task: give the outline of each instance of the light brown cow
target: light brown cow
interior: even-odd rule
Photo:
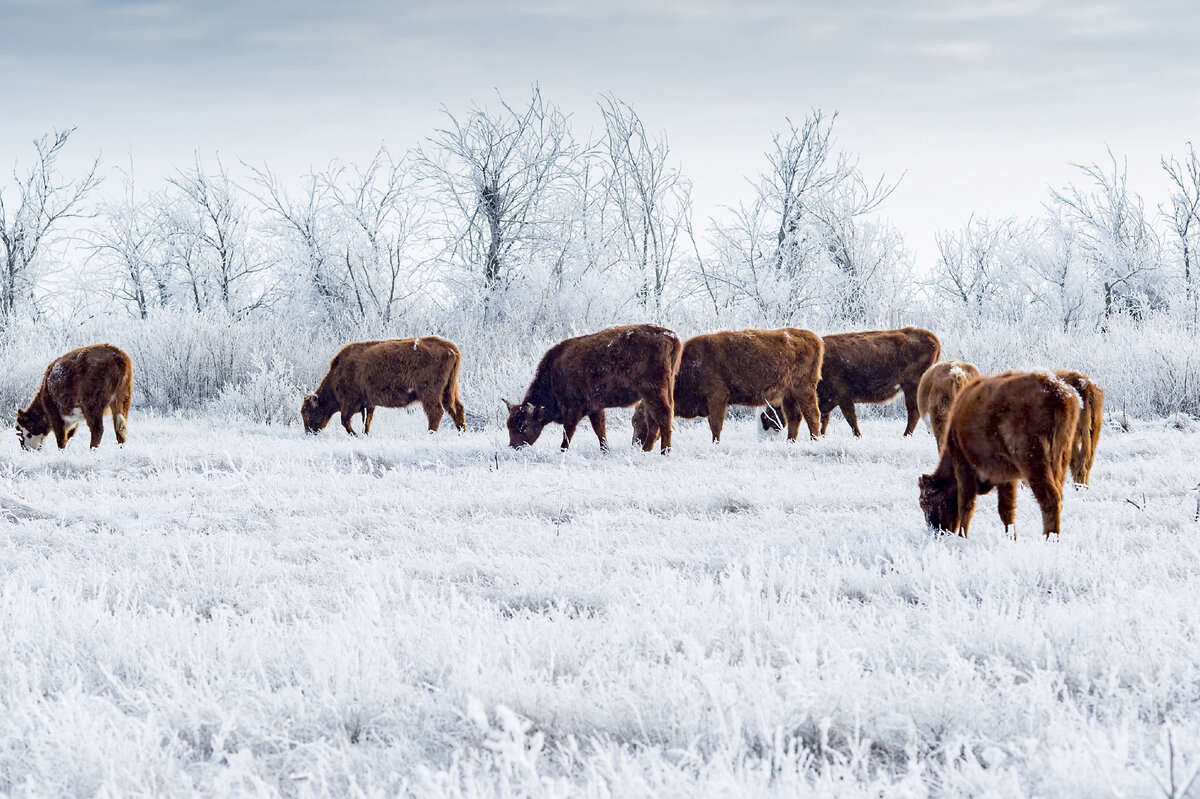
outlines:
[[[907,413],[906,436],[913,432],[918,422],[917,390],[921,376],[940,357],[940,342],[931,331],[912,327],[897,330],[868,331],[823,335],[824,354],[820,381],[818,385],[818,402],[821,415],[821,436],[826,433],[831,411],[838,407],[857,438],[861,436],[855,409],[856,402],[877,403],[887,402],[903,391]],[[780,429],[777,417],[778,409],[772,408],[760,416],[764,430]]]
[[[954,402],[936,470],[919,478],[920,503],[927,522],[933,527],[967,536],[977,495],[998,487],[998,512],[1007,532],[1014,525],[1018,480],[1026,481],[1041,507],[1045,537],[1061,532],[1061,506],[1063,485],[1081,408],[1079,394],[1062,380],[1050,372],[1006,372],[995,376],[971,380]]]
[[[400,408],[419,401],[427,417],[430,433],[438,430],[443,412],[449,414],[459,431],[465,430],[465,410],[458,393],[458,377],[461,361],[460,351],[452,342],[437,336],[352,343],[343,347],[331,361],[329,371],[315,393],[306,396],[300,409],[305,432],[316,434],[325,428],[334,413],[339,413],[342,425],[348,434],[356,435],[351,423],[355,414],[363,413],[365,434],[376,407]]]
[[[820,379],[823,347],[820,337],[807,330],[787,328],[778,330],[748,330],[697,335],[684,342],[681,364],[674,383],[675,416],[686,418],[707,417],[714,442],[719,442],[728,405],[758,406],[771,404],[780,405],[789,440],[797,439],[801,419],[806,421],[812,438],[816,439],[818,431],[817,383]],[[645,443],[650,434],[644,406],[639,404],[633,415],[634,442]]]
[[[1057,370],[1055,374],[1074,389],[1082,398],[1082,410],[1073,444],[1070,465],[1073,481],[1088,486],[1103,422],[1103,411],[1105,396],[1103,389],[1085,375],[1079,372],[1066,370]]]
[[[510,445],[514,448],[533,444],[547,424],[556,423],[563,425],[562,449],[566,450],[579,422],[587,415],[602,449],[607,449],[605,409],[611,407],[627,407],[641,401],[645,407],[650,429],[642,448],[648,452],[661,432],[663,453],[670,449],[673,411],[674,377],[679,368],[682,346],[677,334],[666,328],[645,324],[613,327],[591,334],[567,339],[551,347],[543,356],[522,402],[518,404],[507,402]]]
[[[949,416],[952,402],[970,380],[980,376],[978,369],[970,363],[953,360],[937,363],[927,369],[922,376],[917,391],[918,412],[929,426],[940,449]]]
[[[111,344],[98,344],[75,349],[54,360],[46,369],[40,387],[28,408],[16,411],[16,429],[22,448],[29,450],[39,450],[48,434],[53,431],[59,449],[64,448],[82,421],[87,423],[90,434],[90,447],[97,448],[103,437],[103,416],[111,412],[115,434],[119,445],[127,441],[127,420],[131,404],[133,381],[131,360],[127,354]]]

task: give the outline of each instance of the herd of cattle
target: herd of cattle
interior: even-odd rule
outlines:
[[[973,365],[957,361],[939,362],[941,345],[934,333],[918,328],[833,334],[822,337],[801,329],[727,331],[695,336],[684,342],[666,327],[630,324],[564,340],[544,353],[522,402],[506,403],[511,447],[532,446],[548,423],[562,425],[564,451],[585,415],[604,449],[608,449],[605,409],[633,406],[634,442],[649,452],[660,440],[663,453],[671,448],[673,417],[707,418],[714,442],[719,442],[728,405],[765,406],[760,418],[764,429],[785,429],[793,442],[803,420],[812,439],[825,434],[832,409],[839,408],[856,436],[860,436],[854,403],[883,403],[902,391],[907,412],[906,436],[924,416],[939,443],[940,460],[933,473],[919,477],[920,503],[928,524],[966,537],[977,495],[998,489],[999,514],[1007,532],[1013,529],[1017,483],[1024,479],[1040,505],[1045,536],[1059,533],[1063,487],[1068,465],[1075,481],[1088,484],[1102,421],[1104,392],[1085,375],[1070,371],[1007,372],[984,378]],[[422,404],[432,433],[446,413],[460,431],[465,429],[465,410],[457,392],[461,355],[452,341],[431,337],[355,342],[338,351],[315,393],[305,396],[300,411],[306,433],[319,433],[337,412],[347,433],[355,435],[351,420],[361,413],[364,433],[369,431],[375,408]],[[38,449],[52,431],[61,449],[85,421],[95,448],[102,440],[104,415],[111,413],[118,443],[125,443],[133,383],[131,358],[115,346],[102,344],[78,348],[52,361],[30,406],[16,412],[16,430],[23,449]]]

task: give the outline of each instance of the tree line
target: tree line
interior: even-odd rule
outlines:
[[[936,232],[936,262],[918,271],[899,232],[881,216],[899,181],[863,173],[856,156],[839,148],[834,135],[837,115],[814,110],[774,134],[746,199],[697,228],[691,201],[692,184],[672,158],[667,135],[648,129],[633,107],[612,95],[599,98],[600,132],[579,138],[568,115],[534,88],[526,101],[451,112],[419,146],[397,155],[382,146],[367,164],[336,162],[298,179],[281,179],[269,166],[197,156],[156,187],[137,185],[132,168],[120,171],[120,189],[99,200],[100,160],[76,175],[64,175],[58,163],[74,129],[46,133],[0,185],[0,328],[44,312],[62,283],[54,264],[79,261],[88,293],[144,319],[161,309],[223,312],[237,318],[279,312],[324,323],[390,326],[405,313],[460,313],[488,324],[599,324],[622,318],[663,319],[684,313],[726,324],[856,326],[901,322],[914,306],[963,320],[1043,320],[1062,329],[1102,329],[1114,315],[1176,314],[1200,323],[1200,162],[1190,142],[1182,155],[1161,158],[1169,195],[1152,208],[1128,186],[1126,162],[1110,152],[1105,164],[1078,164],[1074,181],[1048,191],[1041,216],[1031,219],[972,217]]]

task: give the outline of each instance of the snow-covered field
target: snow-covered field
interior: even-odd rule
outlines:
[[[553,425],[532,450],[510,451],[502,428],[426,435],[420,413],[380,410],[371,438],[349,439],[334,425],[314,439],[292,426],[232,426],[215,419],[149,418],[134,411],[128,446],[117,449],[110,429],[100,450],[20,452],[10,429],[0,439],[0,793],[14,796],[236,794],[288,795],[889,796],[1179,796],[1200,763],[1200,524],[1196,520],[1200,432],[1155,421],[1105,429],[1090,491],[1067,491],[1061,541],[1043,541],[1036,504],[1026,488],[1018,496],[1018,541],[1004,539],[992,495],[980,499],[970,541],[930,535],[917,504],[916,478],[937,460],[928,432],[903,440],[898,419],[869,419],[857,441],[835,413],[829,437],[816,443],[760,439],[750,418],[730,419],[721,446],[710,445],[705,423],[683,422],[672,455],[645,454],[628,447],[628,412],[610,414],[614,452],[602,455],[585,421],[565,456]]]

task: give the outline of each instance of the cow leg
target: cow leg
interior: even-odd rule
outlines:
[[[372,422],[375,409],[373,406],[367,406],[362,409],[362,414],[364,422],[364,435],[369,434],[370,428]]]
[[[797,397],[796,404],[802,415],[810,433],[810,439],[815,441],[818,437],[820,430],[820,417],[816,389],[804,392]]]
[[[669,392],[665,389],[644,395],[642,400],[647,413],[648,419],[652,420],[652,425],[656,426],[661,436],[661,451],[665,454],[671,448],[672,424],[673,408],[669,400]],[[643,451],[652,451],[653,443],[648,441],[643,443]],[[709,407],[711,420],[712,405],[710,401]]]
[[[53,411],[49,413],[51,428],[54,434],[58,448],[63,449],[70,437],[70,433],[60,415]]]
[[[998,484],[998,510],[1000,518],[1005,528],[1005,533],[1008,534],[1011,527],[1013,540],[1017,539],[1017,532],[1015,526],[1016,497],[1018,486],[1017,480]]]
[[[565,451],[569,448],[570,441],[573,436],[578,425],[582,418],[582,414],[572,412],[569,414],[564,414],[563,427],[563,440],[560,448]]]
[[[1056,485],[1048,468],[1038,469],[1036,473],[1028,475],[1026,479],[1042,511],[1044,535],[1048,540],[1051,534],[1060,534],[1062,493],[1061,486]]]
[[[120,407],[119,402],[115,401],[108,406],[110,407],[115,435],[118,443],[122,445],[127,442],[127,419]]]
[[[707,402],[708,416],[708,421],[714,444],[719,442],[727,410],[727,397],[723,396],[717,396],[713,397],[709,397]]]
[[[599,441],[600,446],[602,450],[608,451],[609,447],[606,437],[606,418],[604,409],[600,409],[588,413],[588,418],[593,429]]]
[[[352,425],[354,415],[359,412],[359,409],[355,409],[343,406],[340,411],[340,420],[343,427],[348,434],[355,437],[357,434]]]
[[[101,442],[104,432],[103,415],[102,410],[94,413],[86,413],[85,419],[90,435],[90,447],[94,449],[98,447]]]
[[[911,390],[904,388],[904,398],[907,414],[907,422],[904,435],[909,436],[914,432],[920,419],[920,415],[917,400],[917,391],[915,385]]]
[[[842,412],[844,417],[850,426],[855,437],[861,437],[861,432],[858,425],[854,402],[850,400],[841,400],[838,406]]]
[[[804,417],[804,412],[801,401],[794,394],[785,394],[782,405],[787,427],[787,440],[793,442],[797,439],[801,421]],[[810,425],[810,435],[815,424],[815,418]]]
[[[436,398],[429,400],[422,400],[422,407],[427,417],[429,433],[434,433],[439,429],[440,423],[443,413],[443,409],[441,405],[440,398]]]
[[[969,526],[973,515],[978,489],[977,481],[973,473],[967,468],[961,468],[956,463],[955,474],[957,485],[958,507],[958,522],[956,531],[962,538],[967,538]]]

